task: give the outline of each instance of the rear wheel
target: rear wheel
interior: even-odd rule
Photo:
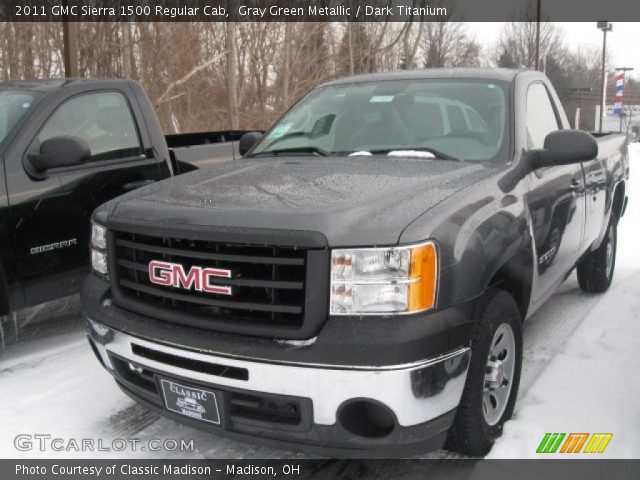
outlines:
[[[522,336],[520,312],[514,299],[508,292],[497,289],[491,289],[485,295],[471,345],[472,351],[471,360],[463,394],[456,413],[456,417],[447,439],[446,448],[468,455],[483,456],[490,450],[496,438],[501,435],[504,423],[511,417],[515,403],[519,384],[522,358]]]
[[[577,276],[580,287],[583,291],[591,293],[601,293],[606,291],[611,284],[615,268],[615,262],[617,247],[617,218],[612,217],[608,226],[607,232],[599,248],[586,255],[577,265]]]

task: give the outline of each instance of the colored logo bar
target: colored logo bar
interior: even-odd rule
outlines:
[[[579,433],[575,432],[570,434],[562,433],[546,433],[543,438],[536,451],[541,454],[570,453],[587,453],[592,454],[599,453],[603,453],[611,440],[613,433]]]
[[[613,114],[616,115],[621,115],[623,108],[623,96],[625,76],[623,71],[619,73],[616,73],[616,91],[614,103]]]

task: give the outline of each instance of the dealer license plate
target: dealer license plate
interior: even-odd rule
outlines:
[[[220,416],[216,394],[215,392],[189,386],[165,379],[160,379],[161,383],[165,406],[170,411],[194,419],[213,424],[220,425]]]

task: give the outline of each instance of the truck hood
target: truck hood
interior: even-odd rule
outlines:
[[[270,229],[320,232],[329,246],[383,245],[396,244],[404,228],[422,214],[455,193],[472,185],[493,172],[496,168],[476,163],[417,158],[377,157],[337,157],[296,157],[243,160],[212,168],[199,170],[131,192],[117,201],[109,216],[109,221],[163,225],[185,228],[212,228]]]

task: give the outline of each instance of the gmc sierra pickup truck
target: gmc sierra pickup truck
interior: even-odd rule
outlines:
[[[153,182],[209,164],[231,160],[241,132],[229,131],[164,136],[152,106],[141,86],[132,80],[51,79],[5,82],[0,82],[0,318],[10,312],[77,292],[89,269],[89,237],[91,212],[99,205],[123,193]]]
[[[92,349],[126,394],[173,419],[217,433],[329,454],[366,456],[406,454],[441,447],[472,455],[486,455],[513,412],[521,372],[523,324],[575,269],[584,292],[606,292],[613,278],[616,250],[616,227],[625,209],[628,159],[624,134],[593,135],[571,129],[551,84],[542,73],[522,70],[444,69],[359,76],[330,82],[313,90],[296,103],[264,136],[248,133],[239,141],[244,160],[184,175],[128,193],[98,208],[93,215],[92,241],[93,271],[83,286],[83,306]]]

